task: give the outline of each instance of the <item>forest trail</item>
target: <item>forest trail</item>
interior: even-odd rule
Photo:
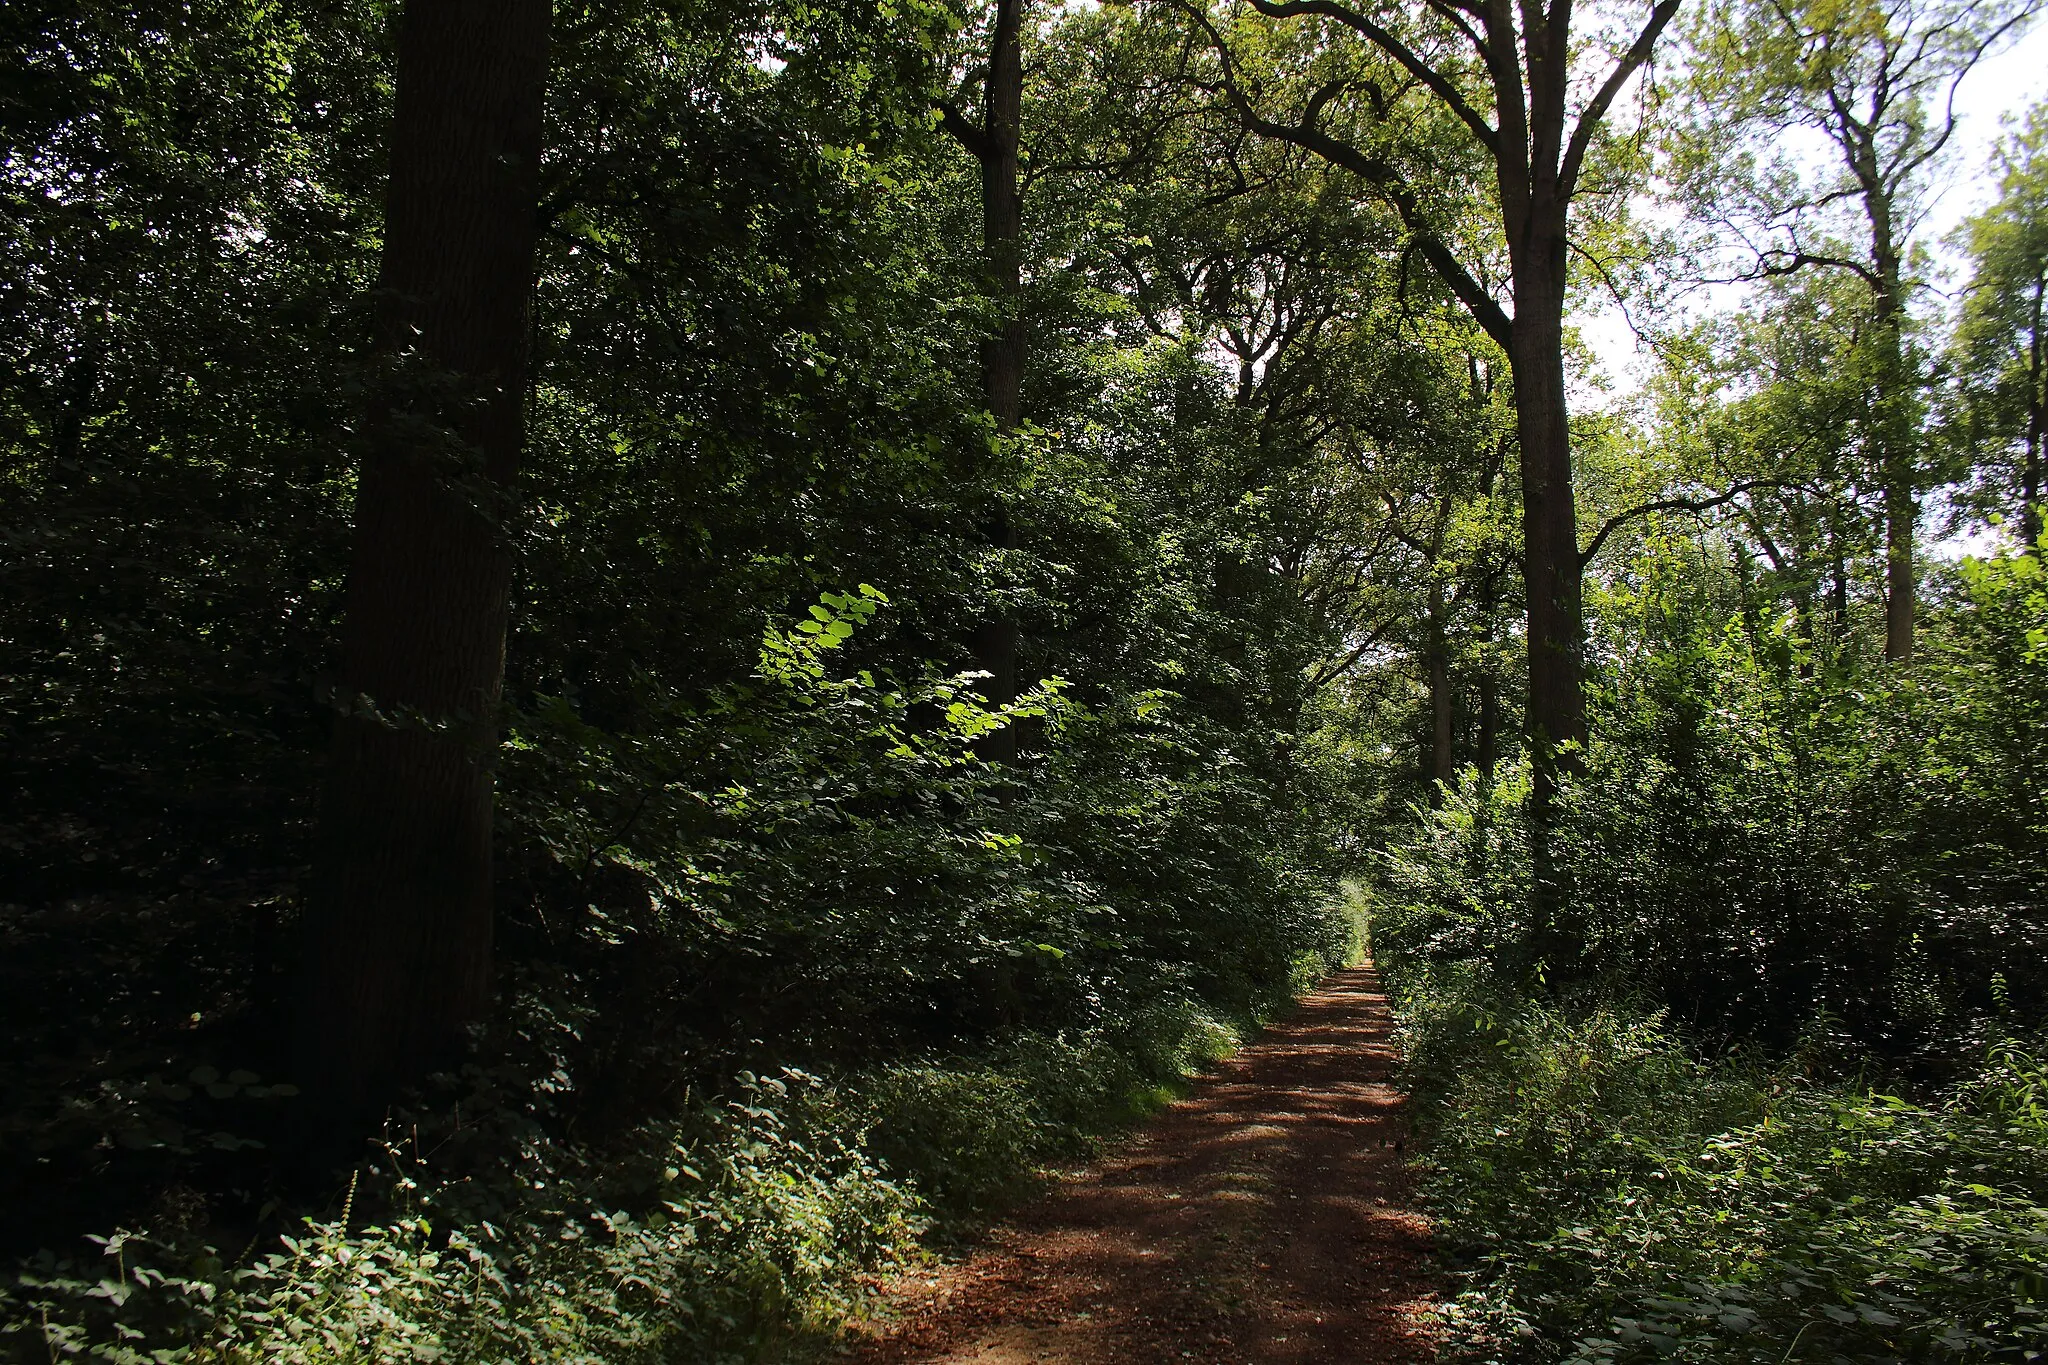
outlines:
[[[1427,1358],[1431,1285],[1423,1264],[1428,1229],[1411,1207],[1391,1016],[1371,966],[1340,972],[1107,1159],[1066,1179],[995,1232],[972,1259],[913,1277],[898,1293],[899,1320],[849,1355],[854,1365],[1213,1365],[1381,1365]]]

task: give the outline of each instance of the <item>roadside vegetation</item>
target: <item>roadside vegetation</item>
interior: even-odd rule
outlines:
[[[2043,1020],[2048,1018],[2048,622],[2041,545],[2048,420],[2048,113],[2017,111],[1985,163],[1957,132],[1955,86],[2030,26],[2034,0],[1526,1],[1153,0],[1060,6],[984,0],[16,0],[0,30],[0,1359],[766,1363],[824,1349],[897,1269],[942,1250],[1141,1117],[1356,949],[1366,917],[1405,1012],[1431,1198],[1458,1286],[1449,1347],[1485,1359],[2028,1360],[2041,1340]],[[1643,332],[1637,387],[1612,383],[1580,330],[1607,299]],[[1982,191],[1953,233],[1927,227],[1944,176]]]
[[[1702,601],[1699,580],[1669,584],[1656,605],[1663,645],[1618,666],[1587,776],[1562,831],[1558,902],[1578,953],[1541,962],[1528,949],[1528,855],[1516,811],[1527,784],[1466,782],[1391,852],[1373,913],[1373,942],[1403,1017],[1429,1203],[1458,1289],[1447,1314],[1453,1358],[1575,1361],[2026,1361],[2048,1351],[2048,1087],[2038,869],[2044,848],[2042,716],[2048,705],[2048,588],[2034,556],[1971,562],[1943,584],[1912,671],[1846,680],[1808,667],[1796,640],[1756,633]]]

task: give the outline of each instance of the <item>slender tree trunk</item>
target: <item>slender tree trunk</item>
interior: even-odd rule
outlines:
[[[53,434],[54,453],[59,463],[75,463],[83,456],[84,430],[98,382],[99,360],[96,350],[84,349],[66,365],[61,394],[61,405]]]
[[[1889,292],[1881,299],[1880,339],[1884,389],[1877,403],[1885,530],[1886,585],[1884,658],[1894,663],[1910,659],[1914,644],[1917,586],[1915,551],[1918,510],[1913,435],[1907,414],[1910,402],[1901,332],[1903,308],[1896,294]]]
[[[986,88],[985,116],[979,145],[974,147],[981,169],[985,264],[989,290],[999,309],[1000,328],[981,345],[985,400],[1001,434],[1013,432],[1021,422],[1021,394],[1026,345],[1022,300],[1021,168],[1022,24],[1025,0],[997,0]],[[974,628],[969,644],[978,669],[990,675],[985,686],[991,702],[1001,706],[1019,694],[1020,626],[1013,616],[1000,614]],[[977,748],[982,757],[995,761],[1014,761],[1018,751],[1018,728],[1012,725],[986,738]],[[998,550],[1015,550],[1018,541],[1006,507],[998,501],[985,527],[989,543]]]
[[[1785,502],[1787,519],[1793,533],[1792,558],[1781,564],[1773,551],[1773,566],[1782,577],[1789,575],[1789,593],[1800,635],[1807,645],[1798,671],[1804,680],[1815,676],[1815,665],[1822,639],[1817,599],[1818,575],[1813,566],[1817,553],[1808,505],[1803,498],[1796,500],[1787,495]]]
[[[2038,549],[2043,530],[2042,487],[2044,435],[2048,435],[2048,392],[2044,392],[2044,383],[2048,383],[2048,374],[2044,374],[2044,346],[2042,332],[2044,317],[2044,293],[2048,293],[2048,274],[2038,274],[2034,285],[2031,308],[2029,354],[2028,426],[2021,478],[2021,530],[2024,547],[2029,553]]]
[[[1431,784],[1429,798],[1432,805],[1441,801],[1439,784],[1448,785],[1454,777],[1454,699],[1449,672],[1449,653],[1444,582],[1432,563],[1428,605],[1426,659],[1431,725],[1427,776]]]
[[[1499,711],[1499,682],[1493,646],[1496,639],[1501,564],[1489,563],[1479,577],[1477,589],[1479,656],[1475,757],[1482,789],[1490,792],[1498,759]],[[1508,445],[1504,437],[1497,442],[1483,473],[1481,493],[1490,502],[1497,494]],[[1491,397],[1492,387],[1490,379],[1482,390],[1474,364],[1474,398],[1483,402]]]
[[[309,1079],[337,1111],[367,1118],[403,1084],[452,1059],[487,1007],[492,933],[491,874],[492,776],[511,578],[508,520],[523,437],[544,92],[548,58],[550,0],[408,0],[399,23],[396,98],[379,288],[384,351],[367,418],[341,661],[341,697],[308,912],[303,1020]]]
[[[1874,414],[1879,470],[1882,481],[1886,560],[1885,659],[1901,662],[1912,655],[1917,588],[1915,545],[1918,511],[1912,404],[1904,347],[1905,303],[1900,261],[1895,243],[1891,192],[1876,173],[1877,155],[1867,133],[1852,153],[1852,166],[1862,180],[1876,279],[1874,294],[1880,372]]]
[[[1746,637],[1752,650],[1757,650],[1761,642],[1762,630],[1761,614],[1756,584],[1756,575],[1749,546],[1739,539],[1735,539],[1732,548],[1733,567],[1737,582],[1740,611]]]
[[[1883,501],[1886,526],[1886,624],[1885,657],[1889,662],[1909,659],[1914,646],[1916,582],[1914,544],[1918,506],[1909,471],[1898,467],[1896,462],[1887,472]]]
[[[1496,637],[1495,613],[1497,609],[1498,571],[1489,571],[1483,578],[1479,594],[1481,661],[1477,681],[1478,696],[1475,744],[1475,759],[1482,785],[1490,789],[1498,759],[1499,712],[1499,683],[1491,647]]]
[[[1483,783],[1490,787],[1498,758],[1499,707],[1498,694],[1498,681],[1490,666],[1482,671],[1478,684],[1478,712],[1475,760]]]
[[[1829,614],[1832,624],[1833,639],[1831,643],[1833,651],[1838,654],[1845,648],[1849,640],[1849,580],[1846,549],[1844,545],[1840,521],[1839,507],[1830,509],[1828,516],[1828,540],[1830,561],[1829,598]]]

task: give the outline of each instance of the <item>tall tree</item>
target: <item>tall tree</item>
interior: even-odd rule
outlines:
[[[1527,590],[1529,693],[1525,721],[1537,770],[1536,820],[1539,832],[1548,818],[1561,756],[1586,739],[1582,586],[1564,357],[1564,324],[1574,201],[1582,192],[1587,164],[1612,104],[1649,60],[1680,1],[1659,0],[1618,52],[1603,55],[1597,72],[1584,59],[1599,46],[1574,33],[1571,0],[1433,0],[1425,7],[1352,7],[1334,0],[1250,0],[1258,14],[1322,25],[1325,32],[1351,35],[1380,60],[1376,68],[1349,63],[1313,74],[1291,119],[1274,115],[1259,80],[1247,76],[1227,36],[1205,10],[1194,11],[1219,58],[1216,84],[1254,131],[1301,146],[1354,173],[1400,214],[1418,253],[1508,357],[1512,371],[1522,491],[1523,569]],[[1478,157],[1491,177],[1491,187],[1472,186],[1466,212],[1491,212],[1506,262],[1505,298],[1491,286],[1490,247],[1472,245],[1427,178],[1468,157]],[[1388,136],[1402,119],[1444,125],[1458,146],[1432,163],[1401,155]]]
[[[379,286],[380,334],[359,474],[336,725],[307,930],[307,977],[303,1005],[310,1077],[347,1113],[369,1111],[399,1084],[453,1055],[488,1002],[492,932],[492,777],[512,566],[509,535],[524,428],[543,112],[551,16],[549,0],[409,0],[398,22],[396,90]]]
[[[998,313],[996,331],[981,344],[984,397],[1000,437],[1013,433],[1021,422],[1022,383],[1026,357],[1026,326],[1022,311],[1023,236],[1022,231],[1021,134],[1023,83],[1023,32],[1026,0],[995,0],[989,50],[983,76],[982,120],[977,126],[951,99],[941,104],[942,125],[975,159],[980,171],[985,285]],[[970,643],[978,666],[989,675],[990,700],[999,704],[1014,700],[1018,691],[1019,624],[1012,614],[1001,613],[977,626]],[[990,515],[989,540],[997,550],[1016,548],[1016,533],[1006,507],[998,503]],[[1015,757],[1018,731],[1014,725],[995,732],[982,746],[985,756],[999,759]]]
[[[1867,458],[1884,503],[1886,558],[1885,656],[1898,661],[1912,654],[1917,583],[1915,544],[1924,472],[1920,433],[1924,394],[1909,353],[1910,307],[1917,284],[1908,273],[1911,235],[1931,171],[1958,126],[1953,102],[1957,86],[1991,46],[2034,12],[2039,0],[1727,0],[1702,15],[1694,36],[1693,85],[1703,112],[1692,131],[1694,191],[1705,203],[1731,208],[1767,233],[1752,270],[1762,276],[1812,268],[1846,269],[1864,281],[1872,320],[1864,351],[1872,414]],[[1819,135],[1829,155],[1819,164],[1802,163],[1793,150],[1798,132]]]
[[[1848,664],[1857,656],[1863,601],[1875,598],[1872,616],[1881,626],[1885,605],[1884,518],[1880,490],[1869,487],[1865,457],[1884,414],[1872,412],[1868,361],[1873,324],[1863,283],[1848,272],[1796,272],[1763,280],[1746,292],[1734,314],[1703,318],[1685,335],[1664,338],[1660,369],[1648,388],[1656,408],[1653,464],[1665,485],[1711,483],[1750,490],[1732,506],[1768,568],[1755,583],[1793,609],[1810,666]]]
[[[2005,140],[1997,152],[2001,176],[1999,199],[1966,225],[1966,240],[1974,268],[1954,349],[1966,391],[1971,436],[2001,464],[2010,459],[2010,485],[1993,498],[2015,511],[2024,547],[2037,547],[2043,531],[2044,443],[2048,443],[2048,335],[2044,335],[2044,302],[2048,302],[2048,105],[2040,105]]]

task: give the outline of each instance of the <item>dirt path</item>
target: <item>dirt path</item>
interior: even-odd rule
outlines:
[[[1392,1088],[1392,1023],[1373,971],[1368,967],[1342,972],[1102,1164],[1065,1180],[995,1234],[972,1260],[917,1277],[898,1301],[901,1318],[887,1335],[852,1352],[855,1365],[1143,1365],[1147,1362],[1246,1365],[1378,1365],[1427,1359],[1429,1284],[1421,1265],[1427,1227],[1408,1207],[1400,1095]]]

